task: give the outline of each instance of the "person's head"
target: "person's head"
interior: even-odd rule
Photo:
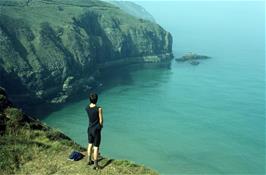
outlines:
[[[98,95],[95,93],[90,93],[89,98],[91,103],[96,104],[98,99]]]

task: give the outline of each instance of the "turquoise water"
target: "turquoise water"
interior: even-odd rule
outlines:
[[[104,109],[104,125],[101,151],[103,155],[117,159],[128,159],[143,164],[156,170],[162,174],[265,174],[265,47],[264,6],[263,2],[219,2],[215,3],[207,2],[169,2],[165,3],[159,2],[138,2],[149,11],[162,26],[173,34],[174,40],[173,50],[177,57],[189,51],[205,54],[213,57],[212,59],[203,61],[197,66],[193,66],[187,63],[177,63],[173,61],[170,68],[122,68],[112,72],[104,83],[104,88],[99,97],[99,103]],[[78,102],[68,104],[63,108],[41,119],[51,126],[58,128],[81,144],[85,146],[87,142],[86,130],[87,126],[87,117],[84,109],[89,100],[85,99]]]

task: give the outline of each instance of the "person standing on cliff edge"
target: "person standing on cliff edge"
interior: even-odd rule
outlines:
[[[90,165],[94,164],[93,170],[94,169],[100,169],[100,167],[98,165],[98,160],[99,148],[101,140],[101,130],[103,127],[103,109],[100,107],[96,105],[98,99],[98,95],[95,93],[91,93],[89,96],[90,104],[86,107],[86,111],[88,115],[89,122],[88,131],[87,129],[88,137],[88,151],[87,149],[88,157],[88,165]],[[92,145],[93,147],[93,155],[94,163],[92,160]]]

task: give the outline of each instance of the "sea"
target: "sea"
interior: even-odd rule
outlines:
[[[188,62],[176,62],[174,58],[169,67],[151,66],[143,66],[139,65],[118,67],[103,74],[103,85],[100,91],[98,105],[103,107],[104,125],[100,150],[101,154],[107,157],[115,159],[126,159],[153,169],[161,174],[242,174],[265,174],[265,51],[265,1],[136,1],[154,16],[157,23],[173,35],[173,52],[176,59],[189,52],[210,56],[209,60],[201,60],[199,65],[192,65]],[[89,101],[87,95],[79,101],[69,103],[45,116],[41,116],[41,120],[50,126],[57,128],[85,147],[87,146],[87,132],[88,120],[85,108]]]

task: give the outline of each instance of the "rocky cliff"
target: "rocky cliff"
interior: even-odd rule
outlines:
[[[125,65],[134,63],[155,62],[168,62],[172,57],[172,39],[171,34],[163,29],[158,25],[148,21],[136,18],[127,14],[118,8],[105,2],[90,0],[0,0],[0,6],[1,10],[0,17],[0,85],[6,88],[12,99],[16,100],[16,103],[26,105],[41,103],[62,103],[71,98],[77,94],[87,93],[91,90],[99,85],[101,81],[97,78],[101,73],[101,69],[119,64]]]

